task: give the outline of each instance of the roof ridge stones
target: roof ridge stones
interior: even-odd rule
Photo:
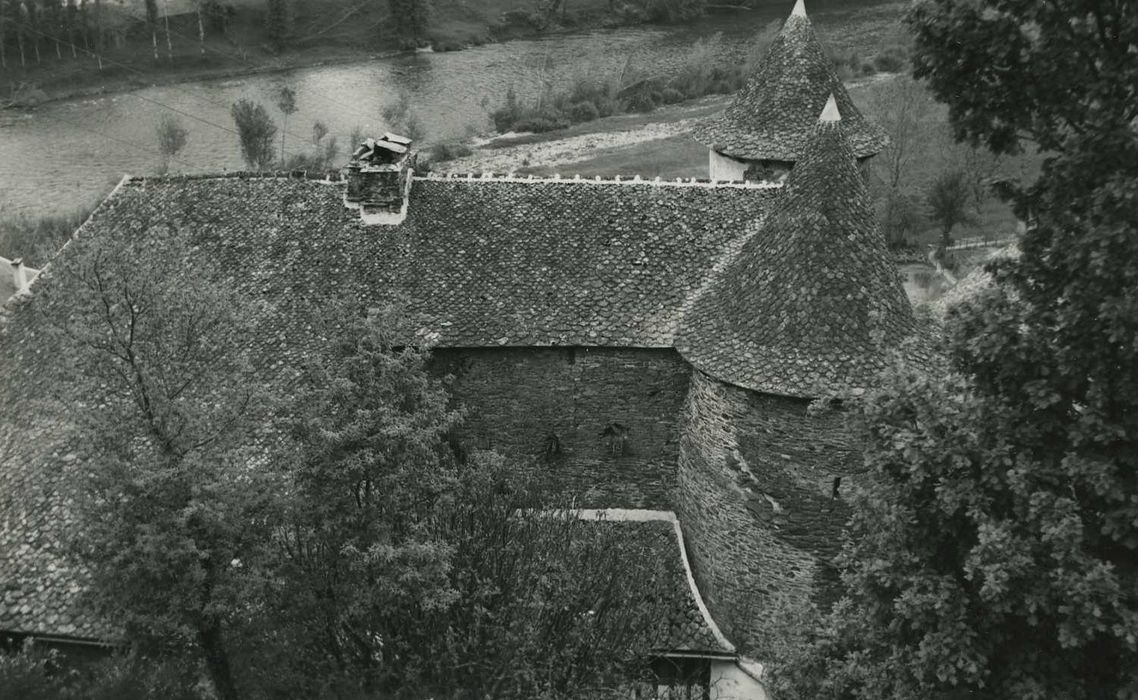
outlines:
[[[768,190],[782,188],[782,183],[751,180],[726,180],[702,178],[644,178],[638,175],[627,177],[616,175],[610,177],[573,175],[569,176],[556,175],[548,176],[528,174],[471,171],[467,172],[426,173],[413,175],[416,181],[482,182],[509,183],[552,183],[567,184],[571,183],[617,185],[637,185],[671,187],[691,187]],[[301,180],[318,184],[344,185],[346,181],[341,171],[299,171],[235,171],[219,173],[131,176],[125,178],[125,183],[145,186],[148,182],[159,183],[172,183],[234,179],[263,180]]]
[[[828,96],[832,94],[846,122],[845,132],[858,159],[879,153],[888,144],[888,137],[877,127],[864,118],[856,107],[826,54],[801,1],[789,17],[760,65],[724,112],[698,125],[692,132],[697,141],[718,152],[736,159],[794,162],[799,158]]]
[[[873,216],[866,187],[846,132],[846,120],[833,119],[837,106],[822,120],[816,120],[812,135],[788,182],[786,192],[775,201],[760,227],[744,243],[736,256],[689,306],[676,338],[676,348],[697,368],[718,379],[756,391],[809,398],[863,390],[875,384],[874,375],[888,364],[890,354],[917,329],[911,308]]]

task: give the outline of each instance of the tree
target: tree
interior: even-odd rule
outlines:
[[[656,552],[639,551],[618,528],[600,529],[571,517],[542,515],[540,497],[519,476],[518,467],[492,454],[465,455],[451,436],[462,415],[451,406],[442,382],[427,372],[428,352],[402,344],[410,320],[394,305],[356,322],[346,310],[332,315],[325,336],[336,339],[330,352],[320,353],[297,390],[292,438],[282,459],[294,462],[295,500],[280,538],[282,549],[276,617],[293,629],[285,637],[302,641],[300,684],[323,678],[353,679],[365,694],[494,697],[578,697],[583,689],[629,681],[666,626],[659,625],[665,581]]]
[[[37,0],[42,7],[38,10],[39,24],[39,30],[54,44],[58,59],[62,59],[60,44],[60,38],[62,34],[62,13],[60,5],[56,0]]]
[[[265,17],[266,33],[276,48],[281,48],[285,42],[292,29],[292,10],[289,0],[266,0],[266,13]]]
[[[14,26],[13,31],[16,37],[20,58],[20,64],[22,68],[26,67],[25,44],[25,38],[28,32],[28,21],[26,8],[21,0],[7,0],[8,7],[10,8],[9,17],[11,17]]]
[[[431,11],[430,0],[388,0],[393,25],[404,44],[414,47],[420,45],[424,39],[429,22]]]
[[[967,210],[967,205],[971,195],[963,172],[959,170],[950,170],[939,175],[930,187],[927,197],[931,218],[942,228],[941,248],[946,249],[952,244],[951,231],[956,225],[967,223],[972,220]]]
[[[234,103],[231,110],[238,131],[242,156],[250,169],[263,170],[271,164],[273,159],[273,142],[277,128],[262,105],[243,98]]]
[[[873,94],[873,115],[875,122],[883,128],[889,137],[890,143],[873,161],[882,175],[882,179],[890,190],[898,190],[906,180],[912,161],[924,153],[933,137],[929,134],[928,119],[934,108],[932,97],[924,84],[907,76],[897,76]]]
[[[159,59],[157,36],[158,30],[158,15],[157,0],[145,0],[145,6],[147,26],[151,34],[154,60],[157,62]]]
[[[277,105],[284,116],[281,133],[282,137],[281,154],[281,161],[285,161],[285,139],[287,131],[287,120],[289,116],[297,111],[295,90],[287,86],[283,86],[279,91],[277,97]]]
[[[9,17],[9,6],[4,0],[0,0],[0,69],[7,69],[6,55],[8,27],[10,22]]]
[[[238,698],[225,641],[226,627],[245,612],[249,579],[268,536],[274,512],[274,483],[258,464],[264,452],[257,448],[271,401],[249,362],[246,341],[252,321],[251,308],[212,275],[209,260],[191,250],[181,232],[140,217],[126,224],[121,237],[97,237],[74,241],[68,254],[54,262],[60,279],[36,301],[50,319],[62,319],[50,328],[67,399],[83,409],[68,415],[75,420],[74,447],[87,463],[76,499],[81,526],[74,530],[75,549],[90,577],[89,599],[135,641],[182,642],[201,654],[220,699]]]
[[[170,160],[176,158],[177,154],[183,149],[187,142],[188,132],[177,117],[170,115],[164,115],[160,120],[156,130],[159,149],[163,159],[162,168],[163,173],[168,169]]]
[[[63,22],[68,43],[71,45],[72,59],[77,58],[76,30],[78,25],[79,15],[79,9],[76,0],[67,0],[64,10]]]
[[[405,91],[400,91],[395,102],[387,105],[382,109],[382,117],[388,129],[416,141],[422,140],[425,135],[425,130],[419,117],[412,107],[409,94]]]
[[[917,33],[916,69],[948,104],[957,136],[1005,154],[1032,142],[1049,153],[1036,182],[1003,188],[1028,226],[1020,244],[1021,256],[990,265],[993,287],[952,311],[947,336],[949,366],[942,371],[897,370],[886,389],[863,407],[869,476],[851,522],[851,544],[844,556],[846,598],[819,632],[805,660],[786,667],[807,697],[1074,698],[1134,697],[1138,692],[1138,360],[1138,145],[1132,126],[1138,108],[1126,95],[1138,90],[1138,65],[1126,57],[1138,31],[1138,17],[1127,2],[1074,3],[930,0],[915,6],[910,19]]]
[[[314,122],[312,129],[312,142],[314,146],[320,146],[320,143],[329,132],[327,125],[321,121]]]
[[[196,15],[199,38],[199,46],[201,56],[205,57],[205,27],[203,6],[206,0],[196,0],[194,5]]]
[[[41,56],[39,47],[40,39],[44,36],[42,12],[37,5],[35,0],[25,0],[23,4],[24,10],[24,29],[28,38],[29,38],[34,51],[37,65],[41,63]]]
[[[916,50],[913,60],[915,78],[925,79],[938,99],[949,105],[952,125],[959,140],[986,145],[995,153],[1017,153],[1028,142],[1045,151],[1061,151],[1069,138],[1085,135],[1094,123],[1093,115],[1111,114],[1113,119],[1128,122],[1138,114],[1133,92],[1135,68],[1131,48],[1136,23],[1128,0],[1020,3],[1013,0],[984,0],[968,4],[953,0],[930,0],[914,5],[908,22],[916,34]]]

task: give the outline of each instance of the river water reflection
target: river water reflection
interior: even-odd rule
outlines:
[[[188,145],[170,169],[175,172],[214,172],[243,167],[228,108],[242,96],[263,102],[279,123],[280,115],[272,105],[274,93],[286,83],[297,91],[299,111],[288,119],[288,152],[296,152],[308,146],[313,121],[322,120],[344,148],[353,127],[374,133],[384,127],[381,110],[406,92],[423,126],[427,142],[453,139],[489,129],[489,111],[499,104],[511,85],[523,98],[538,93],[544,80],[554,81],[587,70],[615,70],[628,59],[636,66],[662,73],[695,41],[722,31],[725,49],[740,55],[753,33],[771,21],[784,17],[789,1],[748,13],[714,16],[685,27],[632,28],[507,42],[447,53],[422,53],[229,79],[202,80],[99,97],[47,104],[31,112],[0,111],[0,216],[15,213],[34,215],[69,211],[95,201],[125,173],[152,174],[161,162],[156,150],[155,127],[160,117],[174,109],[189,132]],[[811,12],[818,22],[840,22],[845,15],[884,0],[812,0]]]

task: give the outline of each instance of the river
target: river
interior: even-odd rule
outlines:
[[[617,70],[629,60],[637,68],[661,73],[698,40],[722,33],[722,50],[741,55],[751,35],[769,23],[783,18],[791,5],[789,1],[758,10],[711,16],[685,26],[628,28],[505,42],[448,53],[414,53],[344,64],[152,87],[98,97],[48,103],[30,111],[0,111],[0,216],[64,213],[92,204],[125,174],[154,173],[160,164],[154,129],[163,114],[176,114],[189,132],[187,145],[170,168],[172,172],[216,172],[242,168],[237,138],[229,112],[231,103],[244,97],[263,102],[280,125],[280,114],[273,105],[275,93],[286,84],[297,92],[298,112],[288,119],[286,147],[291,154],[309,147],[313,121],[322,120],[344,148],[354,127],[373,134],[383,131],[382,109],[406,94],[425,131],[426,142],[450,140],[490,130],[489,115],[512,86],[522,98],[537,94],[545,80],[555,84],[585,72]],[[821,28],[839,27],[865,9],[890,0],[812,0],[809,11]]]

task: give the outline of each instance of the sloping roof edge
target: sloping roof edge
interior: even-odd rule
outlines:
[[[667,522],[671,524],[676,538],[689,589],[705,623],[718,643],[723,647],[725,653],[734,656],[737,648],[726,638],[713,618],[698,588],[691,565],[679,519],[673,511],[626,509],[583,509],[575,512],[578,518],[584,520],[607,520],[611,522]],[[684,655],[692,656],[689,651]]]

